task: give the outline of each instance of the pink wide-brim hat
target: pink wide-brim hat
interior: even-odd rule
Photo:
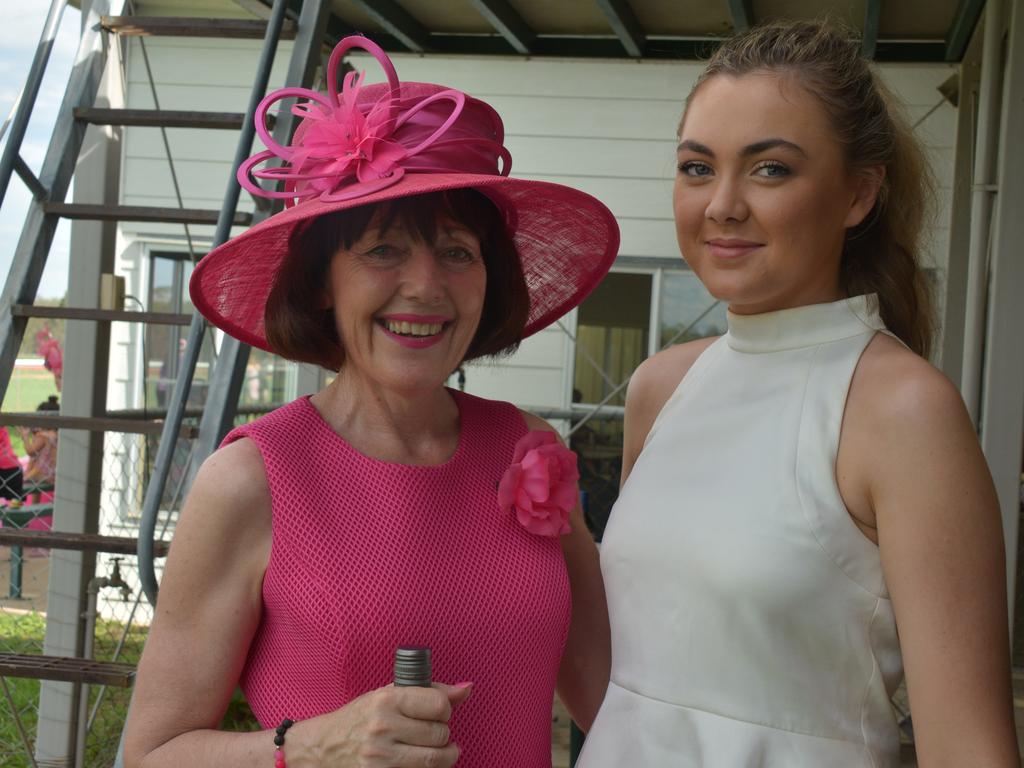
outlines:
[[[194,307],[214,325],[247,344],[270,351],[264,328],[265,306],[295,229],[319,216],[360,206],[426,193],[471,188],[488,197],[501,212],[517,250],[531,300],[524,337],[542,329],[582,302],[608,272],[618,251],[619,231],[613,215],[601,201],[579,190],[549,182],[509,178],[511,158],[504,146],[502,120],[488,104],[453,89],[426,83],[400,83],[385,52],[366,38],[348,37],[337,45],[328,64],[327,83],[335,84],[342,55],[353,46],[366,49],[381,63],[389,82],[363,87],[363,75],[347,74],[340,94],[332,86],[328,94],[293,87],[269,93],[256,112],[256,129],[268,149],[249,158],[237,171],[240,184],[256,195],[285,199],[285,209],[211,251],[196,266],[189,285]],[[291,108],[302,120],[289,147],[275,144],[266,128],[266,113],[273,102],[294,96],[307,100]],[[285,183],[282,191],[263,189],[252,177]],[[274,157],[284,161],[280,167],[256,169],[259,164]]]

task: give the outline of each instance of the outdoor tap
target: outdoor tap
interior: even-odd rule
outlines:
[[[112,568],[111,574],[104,586],[119,588],[121,591],[122,598],[125,602],[131,597],[131,589],[129,584],[123,580],[120,571],[120,562],[123,558],[117,557],[111,558]]]

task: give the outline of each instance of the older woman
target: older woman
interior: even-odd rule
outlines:
[[[448,390],[443,382],[465,360],[505,352],[580,302],[606,272],[617,250],[618,230],[606,207],[585,194],[558,185],[509,179],[500,118],[488,105],[444,86],[399,82],[384,52],[363,38],[347,38],[332,54],[327,81],[334,84],[341,55],[354,45],[372,52],[387,73],[388,84],[363,87],[362,76],[348,75],[341,94],[285,89],[263,103],[257,124],[269,149],[239,170],[243,185],[263,194],[249,176],[255,165],[275,153],[289,163],[254,174],[287,182],[284,194],[300,202],[207,255],[191,281],[194,305],[215,324],[250,344],[339,371],[330,386],[233,432],[200,471],[177,528],[139,677],[126,738],[126,763],[133,766],[357,766],[550,766],[550,705],[555,686],[578,721],[589,724],[606,681],[607,626],[596,554],[576,506],[575,461],[543,421],[512,406]],[[431,688],[390,687],[393,650],[404,643],[432,647],[436,684]],[[263,127],[267,105],[277,97],[304,96],[303,121],[290,147],[275,145]],[[265,731],[229,734],[216,729],[236,683],[240,683]]]

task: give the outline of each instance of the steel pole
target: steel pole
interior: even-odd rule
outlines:
[[[154,469],[144,497],[138,542],[139,567],[141,586],[151,604],[155,605],[159,586],[155,574],[153,547],[157,518],[181,425],[206,326],[206,320],[196,311],[191,323],[186,348],[168,407],[168,413],[160,439]],[[266,91],[287,7],[287,0],[275,0],[267,28],[246,113],[213,243],[214,247],[228,240],[240,193],[240,187],[235,177],[238,167],[250,154],[255,133],[254,120],[256,109]]]
[[[2,205],[28,125],[42,81],[56,35],[67,0],[52,0],[44,26],[16,112],[10,126],[10,134],[0,159],[0,207]]]

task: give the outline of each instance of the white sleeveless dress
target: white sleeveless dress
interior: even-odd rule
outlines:
[[[898,732],[889,698],[903,676],[896,628],[876,546],[855,526],[839,494],[834,471],[847,391],[861,353],[882,325],[874,297],[862,297],[752,316],[729,315],[729,332],[704,350],[660,412],[614,508],[600,549],[612,629],[612,681],[577,765],[586,768],[897,768]]]

